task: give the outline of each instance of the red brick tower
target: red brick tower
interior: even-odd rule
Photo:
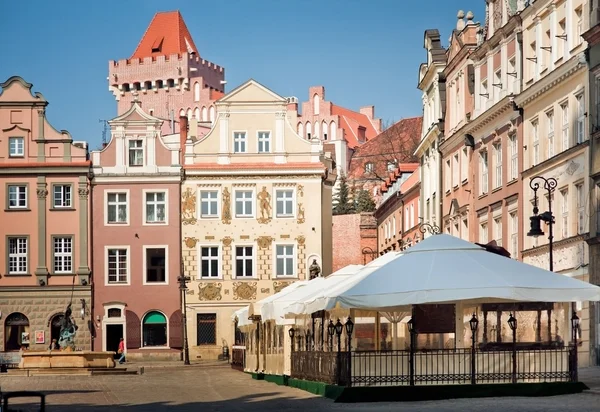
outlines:
[[[129,59],[109,62],[109,89],[116,97],[119,115],[128,111],[135,96],[147,113],[166,120],[173,120],[172,124],[165,122],[166,129],[176,129],[173,125],[180,115],[210,123],[215,119],[215,109],[212,103],[224,95],[224,68],[202,59],[179,11],[158,12],[154,17],[133,54]]]

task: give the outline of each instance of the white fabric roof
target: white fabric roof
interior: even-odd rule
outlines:
[[[534,301],[557,302],[600,301],[600,287],[489,252],[476,245],[446,234],[441,234],[429,237],[383,265],[372,270],[368,266],[357,274],[356,281],[348,281],[328,290],[321,296],[308,303],[302,312],[328,310],[338,305],[344,308],[361,308],[365,309],[392,308],[416,304],[464,301]]]

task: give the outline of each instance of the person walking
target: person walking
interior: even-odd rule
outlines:
[[[121,356],[118,362],[120,363],[118,364],[122,364],[126,362],[125,347],[124,338],[120,338],[120,342],[118,348],[118,354],[122,355]]]

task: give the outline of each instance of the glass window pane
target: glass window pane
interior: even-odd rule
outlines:
[[[202,260],[201,263],[201,276],[208,276],[209,272],[209,261],[205,260]]]
[[[218,262],[217,260],[213,260],[210,262],[211,266],[211,276],[216,277],[217,277],[219,272],[218,269]]]
[[[204,215],[208,215],[209,213],[208,214],[209,207],[208,202],[204,201],[202,201],[201,204],[201,214]]]
[[[236,201],[236,214],[238,215],[242,215],[243,213],[243,202],[239,201]]]
[[[277,258],[276,261],[276,273],[278,276],[283,275],[284,266],[284,262],[282,258]]]
[[[243,270],[244,266],[244,261],[242,260],[237,260],[236,263],[236,276],[243,276],[244,274]]]
[[[204,257],[209,256],[209,248],[207,248],[203,247],[202,249],[201,247],[201,255]]]
[[[245,261],[246,265],[246,276],[250,277],[253,276],[252,267],[252,261],[253,260],[249,259]]]
[[[286,260],[286,274],[289,275],[293,274],[294,272],[293,263],[293,259],[291,258],[287,259]]]

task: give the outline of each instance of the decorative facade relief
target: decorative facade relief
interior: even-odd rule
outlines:
[[[182,211],[181,220],[184,225],[192,225],[197,223],[196,214],[196,195],[191,188],[188,188],[183,192],[181,201],[182,205]]]
[[[231,195],[228,188],[224,186],[222,193],[222,223],[225,224],[231,224],[232,215],[231,214]]]
[[[303,203],[298,203],[297,208],[298,211],[297,216],[297,223],[300,224],[304,223],[305,221],[305,211],[303,205]]]
[[[188,248],[193,248],[196,246],[198,239],[194,237],[187,237],[183,239],[185,244]]]
[[[266,187],[267,186],[263,186],[261,192],[258,193],[257,198],[259,204],[260,214],[258,218],[258,223],[263,224],[268,224],[271,220],[271,196]]]
[[[270,247],[273,240],[274,240],[272,237],[268,236],[261,236],[257,238],[257,242],[259,247],[264,249]]]
[[[221,294],[222,288],[222,283],[208,283],[202,284],[202,282],[199,286],[198,299],[202,301],[220,301],[222,298]]]
[[[233,282],[233,290],[234,300],[255,300],[257,292],[257,282]]]
[[[294,282],[288,281],[289,282],[281,281],[274,281],[273,284],[273,289],[274,293],[278,293],[282,290]]]

